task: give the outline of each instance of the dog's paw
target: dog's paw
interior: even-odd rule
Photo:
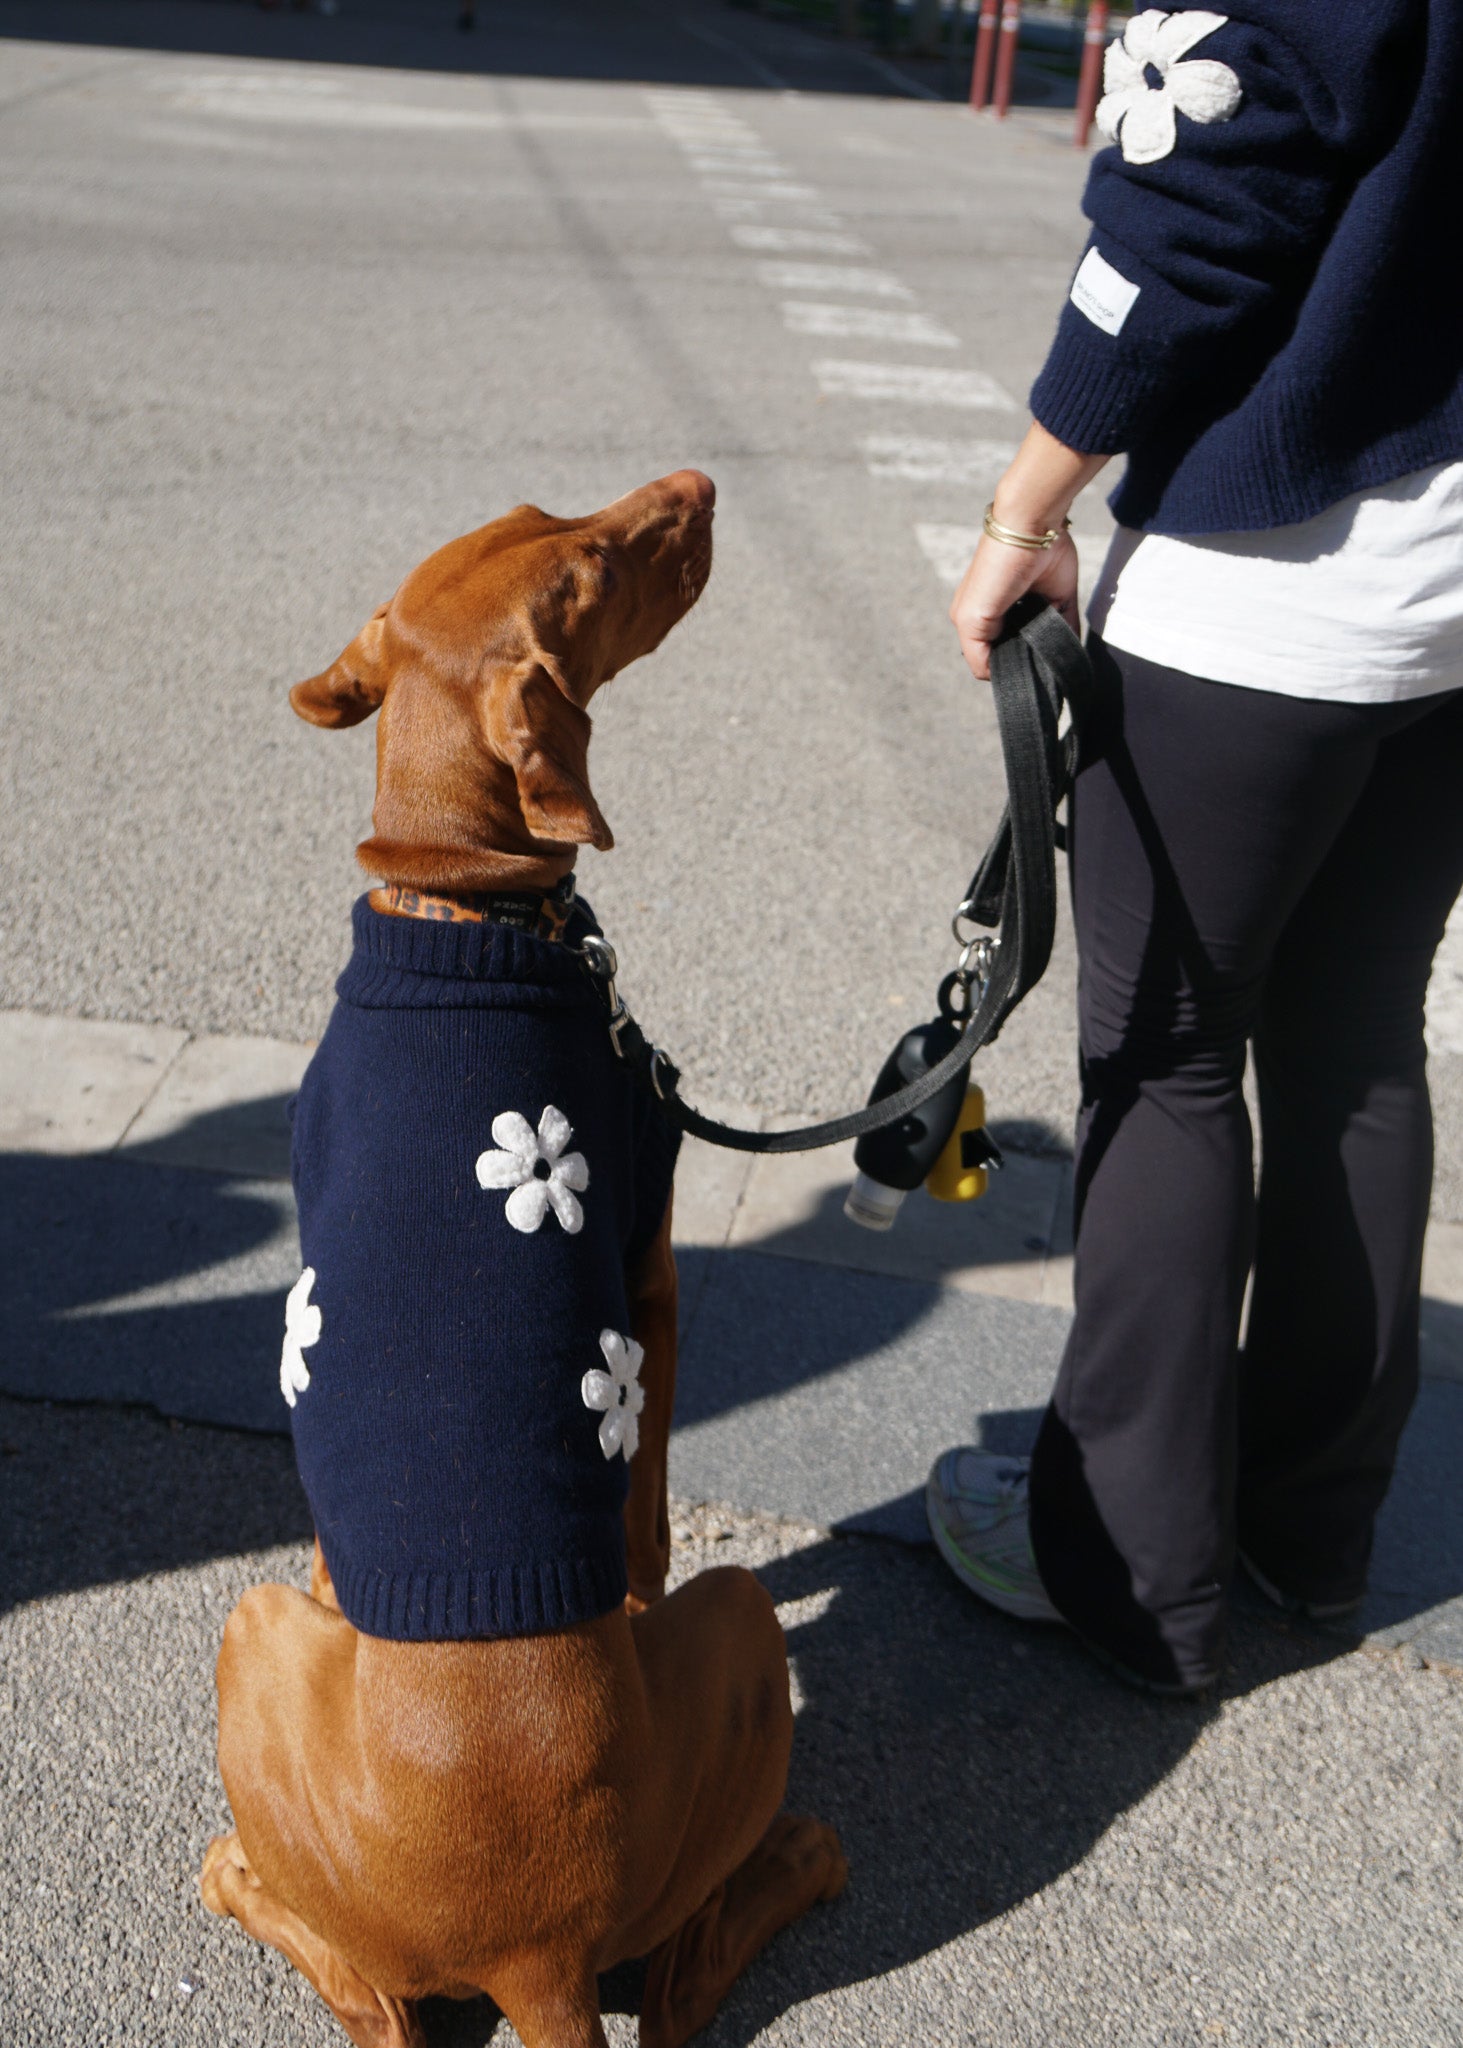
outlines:
[[[848,1865],[835,1830],[811,1816],[782,1814],[775,1818],[754,1855],[765,1866],[780,1869],[791,1884],[801,1880],[811,1901],[828,1901],[838,1896],[847,1885]]]
[[[205,1855],[199,1881],[204,1905],[213,1912],[223,1917],[236,1916],[237,1901],[244,1890],[257,1889],[258,1883],[248,1863],[236,1830],[212,1838]]]

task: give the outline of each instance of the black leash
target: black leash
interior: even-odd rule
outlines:
[[[1007,787],[1007,808],[952,923],[962,951],[960,964],[941,986],[941,1008],[968,1018],[956,1043],[933,1067],[900,1091],[845,1115],[793,1130],[765,1133],[724,1124],[695,1111],[679,1094],[680,1073],[665,1053],[650,1044],[617,995],[615,950],[602,938],[586,937],[580,953],[607,1004],[611,1037],[617,1054],[650,1085],[679,1129],[719,1147],[753,1153],[784,1153],[823,1148],[895,1123],[929,1100],[996,1037],[1005,1019],[1041,977],[1049,961],[1056,923],[1055,849],[1061,834],[1054,815],[1077,770],[1079,737],[1091,691],[1091,670],[1080,642],[1057,613],[1036,597],[1014,606],[992,651],[992,681]],[[962,922],[993,928],[995,936],[962,937]],[[1073,714],[1066,734],[1057,731],[1064,702]],[[964,1012],[954,1005],[958,990],[963,990]]]

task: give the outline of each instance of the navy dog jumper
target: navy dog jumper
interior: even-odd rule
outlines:
[[[612,1054],[602,1005],[579,962],[565,948],[498,924],[437,922],[377,914],[364,897],[354,906],[354,952],[337,985],[338,1002],[296,1099],[292,1163],[305,1271],[290,1297],[281,1380],[314,1524],[344,1615],[366,1634],[397,1639],[479,1639],[560,1629],[613,1609],[627,1593],[622,1516],[638,1398],[625,1271],[654,1241],[668,1200],[679,1135]]]

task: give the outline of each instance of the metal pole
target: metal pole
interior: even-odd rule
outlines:
[[[1083,47],[1077,97],[1075,144],[1079,149],[1087,146],[1094,114],[1101,92],[1110,0],[1090,0],[1083,37]]]
[[[981,0],[970,91],[970,105],[973,110],[982,110],[989,100],[993,67],[998,19],[998,0]]]
[[[1004,118],[1009,110],[1021,17],[1021,0],[1003,0],[994,87],[993,110],[998,118]]]

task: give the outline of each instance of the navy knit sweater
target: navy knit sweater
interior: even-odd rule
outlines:
[[[1109,502],[1123,524],[1174,534],[1260,529],[1307,519],[1347,495],[1463,454],[1463,336],[1458,209],[1463,195],[1463,7],[1458,0],[1233,0],[1228,16],[1175,7],[1167,43],[1153,41],[1160,11],[1142,8],[1125,42],[1158,56],[1137,75],[1149,98],[1131,91],[1107,107],[1119,141],[1095,156],[1084,201],[1098,254],[1096,298],[1073,286],[1098,318],[1069,302],[1030,402],[1038,421],[1081,452],[1128,453],[1128,471]],[[1107,85],[1131,81],[1134,66],[1120,54],[1110,64]],[[1170,147],[1156,96],[1161,88],[1174,114]]]
[[[602,1007],[579,963],[564,948],[496,924],[440,923],[376,914],[363,897],[354,908],[354,953],[337,986],[338,1002],[297,1097],[292,1158],[305,1271],[290,1298],[282,1374],[302,1479],[343,1613],[364,1633],[402,1639],[490,1637],[557,1629],[611,1610],[627,1592],[622,1517],[627,1481],[623,1423],[634,1406],[626,1268],[654,1239],[668,1199],[678,1136],[612,1053]]]

